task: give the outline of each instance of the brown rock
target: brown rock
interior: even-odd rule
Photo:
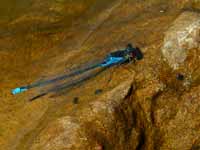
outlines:
[[[200,37],[200,15],[199,13],[191,12],[183,12],[173,23],[169,29],[165,34],[164,44],[162,50],[163,55],[164,57],[168,62],[170,66],[174,69],[178,69],[179,65],[184,62],[187,56],[188,50],[199,47]]]
[[[134,122],[133,123],[134,118],[127,118],[129,117],[133,117],[130,108],[130,100],[125,98],[127,97],[131,89],[132,81],[128,80],[115,88],[111,91],[103,95],[98,99],[88,104],[82,109],[76,112],[79,117],[75,118],[71,116],[66,116],[56,120],[49,124],[45,129],[41,131],[38,137],[34,140],[34,144],[32,145],[31,150],[54,150],[69,149],[74,150],[85,149],[90,150],[96,149],[101,150],[100,147],[111,148],[117,148],[122,150],[122,148],[127,146],[123,144],[127,143],[126,139],[126,130],[132,130]],[[131,133],[133,133],[136,138],[137,136],[137,131]],[[117,141],[121,141],[118,144]]]
[[[35,0],[29,10],[11,21],[8,25],[9,30],[1,29],[0,48],[0,86],[0,150],[7,150],[90,150],[156,150],[161,149],[168,150],[196,150],[200,148],[199,101],[200,67],[199,50],[196,46],[198,37],[194,31],[189,34],[188,26],[200,16],[193,12],[187,12],[181,15],[180,10],[186,6],[192,9],[191,5],[198,3],[196,0],[170,1],[157,0],[139,1],[116,1],[112,4],[105,0],[69,1],[59,0],[53,1]],[[10,95],[10,90],[16,86],[32,82],[41,78],[41,74],[47,78],[64,72],[72,67],[76,67],[92,59],[96,60],[113,50],[124,48],[128,42],[140,47],[145,56],[143,60],[110,68],[71,91],[65,90],[48,95],[31,103],[27,100],[36,93],[38,89],[16,96]],[[174,31],[174,26],[180,28],[169,36],[177,49],[180,56],[174,56],[173,61],[182,60],[176,73],[168,67],[161,57],[161,52],[163,33],[179,14],[180,17],[170,29]],[[181,42],[181,46],[177,45],[177,31],[182,32],[188,36]],[[177,73],[184,74],[184,80],[177,80]],[[75,96],[79,98],[78,104],[74,105],[72,101]],[[95,89],[104,89],[101,94],[94,94]],[[185,84],[190,84],[189,88],[183,88]],[[73,27],[69,28],[68,24],[73,23]],[[76,20],[78,16],[82,16],[80,20]],[[191,41],[191,37],[196,40]],[[101,14],[99,10],[103,10]]]

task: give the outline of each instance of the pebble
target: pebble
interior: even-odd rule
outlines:
[[[100,94],[104,91],[101,89],[97,89],[95,92],[96,95]]]
[[[78,104],[79,100],[79,98],[78,97],[74,97],[73,102],[73,104]]]
[[[184,80],[184,75],[183,75],[179,73],[176,75],[177,80],[182,80],[180,81]]]

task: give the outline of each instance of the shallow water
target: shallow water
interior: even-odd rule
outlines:
[[[1,22],[5,22],[9,21],[13,19],[27,10],[28,10],[28,9],[31,5],[31,0],[4,0],[0,2],[0,16],[1,20],[0,20]]]
[[[1,87],[0,92],[0,144],[4,145],[0,149],[5,150],[9,144],[11,150],[18,146],[18,150],[27,149],[31,143],[30,139],[34,139],[40,128],[45,127],[49,120],[63,114],[68,113],[65,108],[66,102],[64,99],[55,101],[51,101],[43,99],[30,104],[26,100],[32,93],[23,94],[15,97],[10,96],[10,89],[26,84],[31,83],[41,77],[41,74],[57,74],[73,64],[77,65],[81,61],[91,60],[91,56],[100,57],[103,53],[118,47],[115,45],[123,46],[129,42],[133,42],[142,47],[148,46],[161,40],[164,32],[167,28],[168,24],[172,22],[178,14],[179,9],[175,9],[165,1],[161,0],[131,1],[132,6],[124,4],[109,18],[109,15],[106,16],[106,8],[113,7],[110,4],[116,0],[62,0],[2,0],[0,7],[0,30],[4,33],[10,32],[9,36],[4,37],[0,35],[0,83]],[[93,97],[83,93],[94,91],[93,84],[89,90],[82,91],[82,100],[84,96],[89,99],[94,99]],[[84,41],[85,37],[88,42],[79,49],[75,47],[80,41]],[[96,26],[95,30],[90,30],[87,25],[100,24],[100,27]],[[70,59],[67,58],[74,54],[69,50],[77,51],[78,57],[73,57]],[[1,30],[1,23],[5,26],[9,27]],[[72,27],[72,31],[68,29],[72,26],[70,25],[75,25],[79,28]],[[150,6],[151,2],[155,2],[155,6]],[[49,106],[47,114],[44,113]],[[103,82],[97,86],[103,86]],[[102,24],[106,19],[106,24]],[[35,128],[37,124],[39,129]],[[8,24],[12,21],[12,25]],[[52,103],[53,107],[48,103]],[[26,17],[27,13],[30,16]],[[89,50],[90,54],[87,53]],[[97,54],[94,56],[93,53]]]

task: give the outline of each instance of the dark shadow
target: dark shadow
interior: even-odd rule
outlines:
[[[76,87],[82,85],[82,83],[90,79],[95,77],[99,74],[106,70],[108,68],[110,67],[108,67],[106,68],[104,68],[96,72],[85,77],[78,80],[74,81],[70,83],[64,83],[60,85],[54,87],[48,90],[47,91],[40,94],[30,99],[30,101],[32,101],[42,97],[52,92],[55,92],[57,96],[60,95],[65,94],[63,93],[69,90],[74,87]],[[63,92],[62,90],[65,90],[65,91]],[[59,91],[59,95],[58,93]]]
[[[79,75],[88,71],[96,68],[99,67],[99,63],[95,64],[88,66],[84,68],[78,69],[68,74],[66,74],[56,77],[52,79],[42,81],[38,82],[32,84],[27,86],[29,89],[32,88],[36,87],[43,86],[54,83],[55,82],[63,80],[74,76]]]
[[[142,150],[144,148],[145,140],[145,133],[143,129],[141,129],[141,133],[139,139],[139,143],[136,148],[136,150]]]

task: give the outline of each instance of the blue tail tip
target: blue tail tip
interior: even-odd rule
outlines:
[[[28,88],[23,87],[19,87],[14,89],[10,92],[14,95],[21,93],[28,90],[26,89]]]

